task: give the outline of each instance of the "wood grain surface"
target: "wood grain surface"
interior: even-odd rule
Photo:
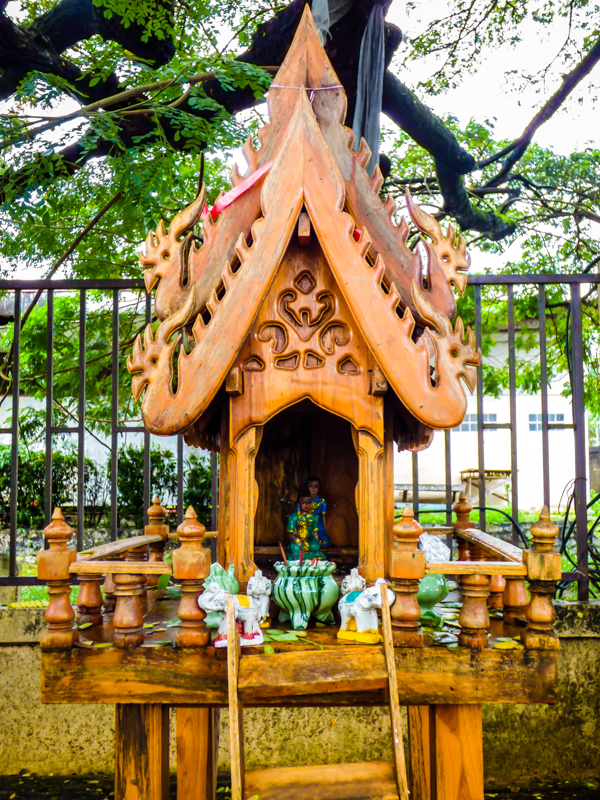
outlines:
[[[169,800],[169,707],[155,702],[143,705],[117,702],[115,722],[115,800]]]
[[[262,800],[332,800],[399,800],[394,775],[393,762],[360,763],[310,766],[247,771],[243,800],[258,796]]]
[[[224,707],[228,704],[226,657],[212,648],[182,649],[141,647],[131,651],[122,651],[112,647],[98,650],[76,647],[63,651],[42,652],[42,701],[52,703],[138,702],[185,703]],[[417,649],[397,648],[395,652],[400,705],[424,705],[432,703],[556,703],[557,653],[550,651],[505,650],[488,649],[478,652],[462,649],[450,651],[444,648],[425,647]],[[273,655],[244,654],[240,663],[239,688],[246,706],[378,705],[387,703],[387,674],[382,646],[331,646],[321,651],[308,649],[278,652]]]

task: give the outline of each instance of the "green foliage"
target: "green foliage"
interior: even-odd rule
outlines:
[[[192,505],[200,521],[209,529],[212,504],[211,491],[211,478],[212,472],[209,458],[191,453],[186,460],[185,486],[183,497],[183,503],[184,509]]]
[[[118,459],[118,511],[119,519],[132,521],[135,528],[141,528],[144,523],[144,446],[129,444],[119,448]],[[162,501],[166,503],[166,498],[175,494],[177,489],[176,459],[170,450],[152,446],[150,452],[151,494],[158,494]],[[107,472],[111,466],[107,465]]]
[[[127,444],[120,448],[118,454],[118,512],[120,520],[132,522],[138,528],[143,526],[144,506],[144,445]],[[193,505],[199,520],[206,525],[210,525],[211,497],[211,477],[210,460],[205,456],[191,454],[184,462],[183,478],[184,482],[183,507]],[[159,496],[162,502],[172,504],[175,500],[177,489],[177,473],[175,456],[170,450],[153,445],[150,452],[151,494]],[[107,472],[111,467],[107,464]]]
[[[18,455],[18,465],[17,526],[36,530],[45,526],[45,451],[20,448]],[[52,452],[52,500],[54,506],[66,507],[75,505],[77,501],[77,455],[73,450],[63,449]],[[92,526],[98,523],[105,510],[105,503],[108,492],[108,485],[104,475],[98,465],[90,459],[84,459],[84,498],[86,524]],[[9,523],[10,479],[11,448],[7,445],[0,445],[0,527],[7,527]]]

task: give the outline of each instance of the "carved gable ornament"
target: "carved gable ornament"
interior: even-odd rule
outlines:
[[[378,167],[371,179],[364,170],[371,154],[363,140],[357,153],[352,150],[353,133],[343,125],[347,99],[321,45],[307,7],[289,51],[267,96],[271,123],[259,131],[260,149],[256,151],[249,139],[243,149],[249,166],[243,178],[235,169],[230,177],[233,188],[272,161],[264,175],[213,220],[209,213],[203,223],[203,243],[193,234],[205,203],[205,188],[191,205],[173,219],[167,233],[162,223],[146,240],[146,251],[141,257],[148,291],[156,289],[155,309],[160,322],[155,334],[150,325],[136,341],[128,364],[136,400],[145,389],[142,410],[145,425],[151,433],[169,435],[185,430],[190,441],[200,443],[222,386],[231,394],[232,421],[231,442],[248,425],[264,424],[273,414],[306,398],[382,439],[384,391],[391,391],[415,435],[403,436],[408,445],[417,446],[428,429],[449,429],[460,423],[466,410],[465,384],[473,392],[480,358],[471,330],[458,318],[452,288],[464,292],[469,262],[463,241],[450,225],[445,237],[438,223],[408,199],[409,211],[428,255],[425,269],[419,253],[409,250],[407,222],[393,223],[393,199],[382,203],[378,195],[383,180]]]

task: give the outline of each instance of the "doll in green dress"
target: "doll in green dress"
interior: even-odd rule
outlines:
[[[289,560],[299,560],[300,550],[303,550],[303,560],[311,560],[316,557],[321,559],[322,555],[320,551],[318,531],[318,523],[317,516],[311,511],[312,499],[310,495],[303,493],[298,498],[298,510],[289,516],[287,530],[290,541],[286,550],[286,555]]]
[[[329,547],[329,538],[326,533],[325,525],[326,501],[320,494],[320,482],[319,478],[315,476],[311,476],[307,482],[307,491],[311,498],[311,509],[317,518],[319,542],[321,547]]]

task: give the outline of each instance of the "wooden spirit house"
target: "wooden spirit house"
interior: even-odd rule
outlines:
[[[557,656],[551,599],[561,560],[552,548],[557,531],[544,513],[532,531],[533,549],[526,552],[473,529],[465,499],[455,506],[459,561],[430,565],[416,544],[421,530],[408,507],[399,521],[394,521],[393,448],[416,450],[426,447],[435,431],[459,425],[466,410],[465,387],[473,391],[480,357],[472,335],[457,316],[453,290],[464,291],[469,263],[462,238],[449,226],[446,233],[408,197],[408,208],[422,247],[410,249],[407,222],[394,223],[394,202],[380,200],[381,173],[366,174],[370,153],[364,142],[354,152],[352,132],[344,126],[347,99],[321,45],[308,7],[268,95],[270,123],[259,132],[260,147],[246,143],[247,174],[230,176],[233,189],[207,214],[204,190],[169,226],[149,235],[142,260],[160,324],[137,340],[128,363],[147,429],[158,436],[183,432],[188,443],[220,452],[219,531],[207,535],[190,508],[181,526],[172,568],[162,560],[167,535],[162,506],[155,500],[145,535],[77,555],[67,548],[70,532],[58,510],[46,533],[51,547],[40,555],[39,575],[49,583],[48,631],[42,636],[44,702],[116,702],[116,800],[166,800],[169,707],[177,707],[179,800],[203,800],[214,795],[216,708],[231,708],[232,797],[406,798],[399,704],[409,706],[410,776],[413,800],[483,800],[482,702],[555,702]],[[232,611],[228,653],[213,648],[197,601],[210,566],[205,536],[217,536],[218,563],[233,568],[243,591],[258,567],[270,570],[299,490],[310,474],[319,474],[327,505],[328,559],[357,568],[369,585],[381,577],[393,582],[396,599],[390,611],[383,599],[384,646],[342,644],[328,628],[315,628],[310,635],[323,649],[292,643],[272,654],[250,647],[240,660]],[[387,705],[391,708],[394,762],[243,773],[242,706]],[[460,582],[459,649],[434,648],[419,626],[418,582],[428,573],[454,575]],[[151,624],[173,613],[151,586],[170,571],[182,589],[177,626],[162,634],[173,646],[153,646]],[[94,621],[83,638],[75,627],[67,595],[73,573],[81,581],[79,611]],[[515,650],[490,647],[496,637],[522,636]],[[489,607],[503,610],[503,620],[490,620]],[[203,215],[202,240],[193,232]]]
[[[427,254],[426,263],[407,246],[408,226],[393,223],[394,202],[379,200],[382,178],[378,168],[371,179],[364,169],[371,155],[363,139],[359,152],[352,151],[353,135],[345,126],[346,96],[325,54],[308,11],[267,96],[271,123],[260,131],[258,151],[248,141],[244,150],[249,166],[245,181],[267,167],[264,176],[216,217],[205,217],[203,244],[196,250],[192,232],[204,206],[204,193],[172,222],[166,234],[162,226],[147,238],[144,263],[148,291],[156,286],[156,311],[162,322],[154,335],[150,326],[128,362],[136,398],[145,390],[142,415],[149,431],[163,435],[184,431],[189,443],[220,450],[219,561],[235,564],[237,577],[245,582],[256,569],[254,550],[276,545],[300,483],[313,473],[321,476],[328,501],[328,527],[333,548],[356,548],[360,572],[370,581],[388,574],[393,522],[393,447],[419,449],[428,444],[434,429],[449,429],[460,423],[467,407],[463,383],[473,390],[479,358],[471,331],[464,332],[451,287],[464,290],[468,265],[463,241],[450,227],[445,238],[437,222],[409,201],[412,218],[422,237]],[[234,171],[231,184],[238,186],[242,178]]]

